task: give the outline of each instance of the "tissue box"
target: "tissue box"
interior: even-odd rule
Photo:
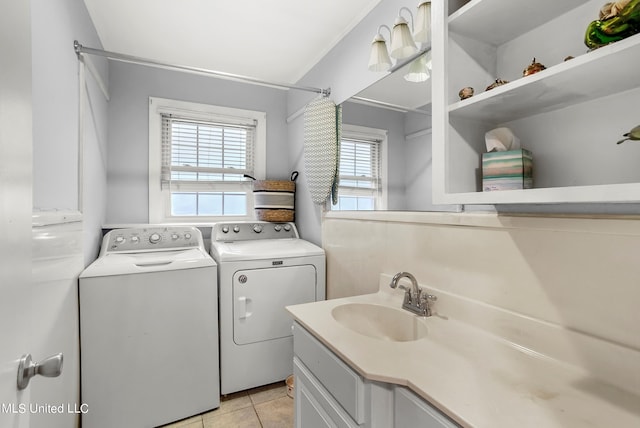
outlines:
[[[509,190],[522,189],[528,189],[533,187],[533,175],[532,177],[533,164],[532,153],[525,149],[514,150],[497,152],[483,153],[482,157],[483,191]]]

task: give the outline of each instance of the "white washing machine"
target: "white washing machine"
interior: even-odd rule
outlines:
[[[285,306],[325,299],[325,254],[321,248],[300,238],[293,223],[234,222],[214,224],[211,237],[211,254],[218,264],[220,331],[220,364],[221,394],[227,394],[283,380],[292,373],[293,349],[292,320],[286,311]]]
[[[82,428],[153,427],[175,421],[219,407],[218,323],[217,304],[217,265],[205,250],[200,230],[192,227],[149,227],[112,230],[104,236],[99,258],[81,274],[79,287],[81,354],[81,398],[88,411],[82,415]]]

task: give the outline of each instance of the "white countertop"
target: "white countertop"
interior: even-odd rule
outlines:
[[[378,293],[286,307],[294,318],[363,377],[370,380],[406,386],[465,427],[536,427],[640,427],[640,397],[598,380],[584,370],[526,349],[465,323],[436,315],[423,319],[428,328],[427,337],[415,341],[403,342],[386,341],[365,336],[348,329],[336,321],[331,314],[333,308],[346,303],[369,303],[401,308],[402,291],[381,289]]]

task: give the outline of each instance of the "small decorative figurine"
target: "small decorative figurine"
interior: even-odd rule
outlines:
[[[486,88],[486,91],[488,91],[502,85],[509,83],[509,81],[497,78],[493,83]]]
[[[640,125],[637,126],[630,130],[630,132],[623,134],[625,138],[617,142],[617,144],[620,144],[627,140],[634,141],[639,141],[640,139]]]
[[[461,100],[464,100],[473,96],[474,94],[474,89],[471,87],[464,87],[466,88],[462,88],[459,92],[459,96]]]
[[[585,36],[585,44],[591,49],[595,49],[626,38],[640,32],[640,0],[624,0],[615,2],[606,3],[600,11],[598,20],[592,22],[588,25]]]
[[[618,15],[631,0],[621,0],[623,1],[611,2],[607,3],[600,9],[599,16],[599,20],[606,20],[614,17]]]
[[[535,58],[533,58],[532,63],[524,69],[523,74],[523,76],[526,76],[531,75],[546,69],[546,67],[542,64],[538,62],[537,63]]]

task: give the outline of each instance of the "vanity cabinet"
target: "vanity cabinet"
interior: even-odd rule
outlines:
[[[458,426],[433,407],[405,387],[379,382],[370,381],[362,377],[298,323],[294,323],[295,428],[322,428],[329,427],[350,428],[365,427],[369,428],[410,427],[441,428],[453,428]]]
[[[633,142],[616,145],[623,134],[640,123],[638,114],[640,94],[640,33],[590,52],[584,44],[584,35],[588,24],[597,18],[604,0],[473,0],[432,2],[433,42],[433,126],[434,202],[441,204],[470,204],[640,202],[640,144]],[[520,140],[522,147],[533,152],[534,189],[482,192],[481,158],[486,149],[484,136],[487,131],[502,126],[509,127]],[[547,66],[545,70],[526,76],[522,72],[534,60]],[[461,101],[458,93],[463,87],[474,87],[475,95]],[[510,83],[486,90],[498,78]]]

